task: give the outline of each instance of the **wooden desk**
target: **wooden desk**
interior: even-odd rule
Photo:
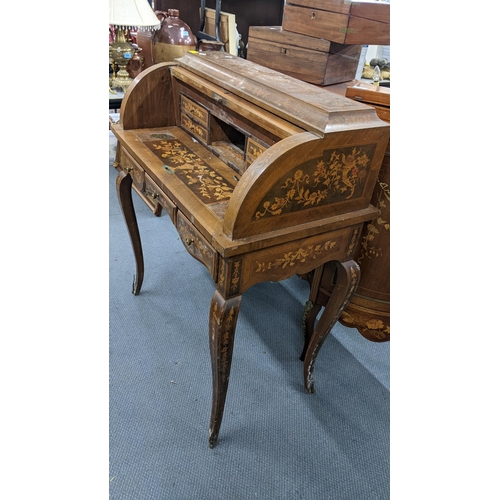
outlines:
[[[352,258],[364,222],[376,217],[378,210],[369,204],[388,138],[388,126],[378,119],[373,109],[225,53],[209,52],[205,54],[186,54],[177,64],[163,63],[147,69],[130,86],[122,104],[120,123],[111,127],[118,140],[115,166],[118,170],[117,190],[135,254],[136,270],[133,293],[140,293],[144,275],[141,241],[131,195],[132,186],[157,216],[164,210],[175,226],[188,253],[207,267],[216,285],[209,309],[209,341],[212,366],[213,392],[209,432],[209,447],[217,443],[229,380],[236,323],[243,293],[257,282],[285,280],[295,274],[308,273],[330,261],[336,262],[337,280],[323,315],[304,347],[304,384],[307,392],[314,392],[313,369],[320,347],[355,290],[359,279],[359,267]]]

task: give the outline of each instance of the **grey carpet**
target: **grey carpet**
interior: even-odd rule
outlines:
[[[309,286],[297,276],[283,282],[258,284],[244,294],[237,326],[231,377],[218,445],[211,450],[207,443],[211,400],[211,372],[208,342],[208,308],[215,287],[205,267],[188,255],[168,217],[155,217],[138,197],[134,197],[144,250],[145,274],[143,289],[138,297],[131,293],[135,265],[128,235],[118,204],[115,188],[116,171],[111,167],[115,140],[110,132],[110,240],[109,311],[110,359],[109,444],[110,500],[152,500],[343,499],[364,500],[389,499],[389,419],[389,343],[378,344],[367,341],[355,330],[336,325],[320,351],[315,367],[315,395],[305,394],[300,356],[302,345],[301,317]]]

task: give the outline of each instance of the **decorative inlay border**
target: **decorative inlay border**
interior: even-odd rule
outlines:
[[[351,235],[350,241],[346,254],[345,259],[347,260],[352,258],[355,249],[357,244],[360,231],[360,227],[357,227],[352,230]]]
[[[226,285],[228,288],[231,296],[239,295],[241,287],[241,281],[242,261],[241,259],[227,263],[224,259],[220,259],[218,279],[218,286],[219,290],[226,290]],[[230,281],[226,284],[226,279]]]
[[[229,375],[228,370],[230,359],[229,349],[230,341],[230,335],[233,329],[235,316],[236,312],[234,307],[231,307],[227,314],[222,326],[221,337],[221,347],[220,370],[219,372],[223,383],[226,382]],[[224,312],[220,305],[216,303],[213,308],[212,313],[213,320],[211,334],[212,338],[215,338],[216,334],[213,327],[219,322],[219,318],[222,317]]]
[[[240,289],[241,267],[241,260],[239,260],[231,263],[231,292],[234,294],[238,294]]]
[[[390,203],[390,192],[388,183],[378,181],[378,185],[376,202],[376,206],[380,211],[379,217],[371,223],[367,224],[366,229],[360,242],[360,252],[357,261],[361,262],[365,257],[371,259],[381,257],[383,256],[382,247],[377,247],[373,244],[379,241],[379,234],[388,233],[390,230],[390,224],[386,217],[388,218],[389,214],[389,207],[386,201]]]
[[[225,281],[225,263],[224,259],[219,259],[219,267],[218,280],[218,284],[219,288],[223,289]]]
[[[284,253],[273,261],[263,262],[256,262],[256,267],[255,272],[264,272],[271,271],[277,268],[285,269],[287,266],[292,267],[298,263],[303,263],[309,260],[313,260],[319,257],[325,252],[330,251],[334,248],[338,248],[338,241],[327,241],[327,242],[315,245],[308,245],[297,250]]]

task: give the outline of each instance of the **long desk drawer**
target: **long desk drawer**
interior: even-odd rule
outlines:
[[[201,262],[206,266],[214,280],[217,281],[217,253],[207,240],[205,239],[180,211],[177,211],[176,224],[177,230],[186,249],[192,256]]]

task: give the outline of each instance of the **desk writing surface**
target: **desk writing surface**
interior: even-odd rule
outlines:
[[[161,170],[151,168],[151,173],[156,174],[156,179],[167,187],[172,175],[181,180],[184,185],[205,205],[209,207],[214,203],[227,202],[231,197],[238,179],[237,174],[222,161],[203,147],[192,137],[178,127],[169,127],[164,129],[131,131],[142,141],[144,146],[156,156],[162,163]]]
[[[150,129],[142,129],[122,131],[115,130],[119,137],[123,137],[124,143],[135,145],[129,150],[141,165],[148,164],[147,173],[179,208],[189,214],[193,223],[198,222],[197,227],[210,241],[215,235],[213,229],[220,225],[227,208],[227,204],[237,182],[234,171],[180,128],[175,126]],[[212,228],[211,233],[206,227]],[[196,214],[196,218],[191,214]]]

